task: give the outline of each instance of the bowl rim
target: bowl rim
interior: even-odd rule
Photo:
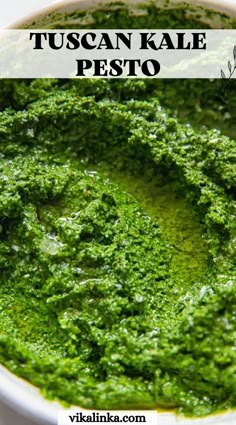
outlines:
[[[27,419],[33,420],[35,424],[56,425],[58,412],[66,409],[62,405],[55,401],[49,401],[43,397],[38,388],[25,380],[16,376],[0,363],[0,401],[12,411],[16,412]],[[41,19],[54,12],[64,11],[68,8],[72,10],[79,5],[81,9],[86,9],[96,7],[96,4],[103,4],[106,0],[59,0],[50,5],[40,8],[7,26],[7,29],[18,29],[37,20]],[[231,410],[220,414],[211,415],[203,418],[196,418],[188,419],[183,417],[181,418],[170,412],[166,412],[164,422],[167,425],[235,425],[236,413]],[[200,6],[218,12],[223,12],[232,17],[236,16],[236,0],[172,0],[173,3],[184,3],[196,6]],[[144,3],[146,0],[129,0],[129,3],[134,4]],[[109,4],[118,2],[116,0],[111,0]],[[159,412],[160,420],[163,413]]]
[[[57,416],[59,411],[64,408],[58,403],[54,401],[49,401],[42,396],[39,389],[27,381],[16,376],[5,367],[0,364],[0,402],[11,411],[16,412],[21,415],[26,419],[34,420],[37,423],[47,425],[52,425],[57,424]]]
[[[23,379],[18,377],[8,370],[4,366],[0,365],[0,407],[2,403],[10,411],[25,419],[27,425],[57,425],[58,416],[59,412],[64,412],[68,410],[56,401],[50,401],[44,398],[39,389]],[[168,425],[235,425],[236,411],[230,410],[204,417],[194,418],[189,418],[179,415],[177,415],[170,411],[157,411],[157,419],[158,423]],[[96,413],[99,409],[85,409],[78,406],[71,406],[70,409],[90,412],[95,411]],[[28,423],[27,420],[32,421]]]
[[[60,10],[64,10],[68,7],[72,9],[78,5],[82,8],[86,9],[95,6],[96,4],[100,4],[104,3],[104,0],[57,0],[51,5],[42,7],[20,19],[15,21],[11,24],[6,27],[9,29],[17,29],[30,23],[34,20],[41,19],[47,15],[53,12],[59,12]],[[176,0],[170,0],[174,3],[188,3],[194,6],[201,6],[209,9],[209,8],[217,12],[222,12],[227,14],[231,17],[236,16],[236,0]],[[147,0],[130,0],[127,2],[127,0],[123,0],[124,3],[129,2],[133,5],[143,3]],[[110,0],[109,4],[118,2],[116,0]]]

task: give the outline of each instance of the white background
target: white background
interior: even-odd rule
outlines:
[[[40,8],[51,4],[55,2],[55,0],[0,0],[0,28],[4,27]]]

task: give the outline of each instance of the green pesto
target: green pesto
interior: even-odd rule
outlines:
[[[2,86],[11,105],[0,112],[1,159],[0,190],[1,239],[0,252],[1,281],[0,292],[0,356],[2,363],[15,373],[40,387],[46,396],[82,406],[99,408],[156,407],[173,407],[189,415],[201,415],[236,405],[234,372],[236,363],[235,340],[235,205],[234,201],[235,179],[235,141],[213,129],[198,132],[189,125],[181,123],[150,94],[148,81],[121,81],[87,80],[60,82],[59,81],[3,81]]]
[[[200,416],[236,406],[236,351],[235,342],[236,320],[235,196],[236,170],[234,81],[229,81],[227,102],[221,96],[222,82],[213,81],[97,80],[69,80],[1,81],[0,150],[0,361],[12,371],[40,388],[47,398],[91,408],[173,408],[187,415]]]
[[[224,13],[211,10],[206,10],[202,7],[198,5],[190,5],[185,2],[176,3],[168,0],[150,1],[146,0],[144,3],[129,5],[126,1],[106,2],[102,1],[97,3],[95,9],[92,5],[89,10],[82,6],[81,10],[77,10],[65,13],[54,12],[27,24],[26,27],[35,28],[47,28],[56,29],[68,27],[77,29],[78,27],[93,29],[97,28],[106,29],[116,28],[137,29],[144,28],[151,29],[163,29],[168,28],[173,29],[178,28],[193,29],[214,28],[236,28],[236,21],[235,17],[230,17]]]

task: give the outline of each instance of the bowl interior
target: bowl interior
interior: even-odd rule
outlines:
[[[30,16],[13,24],[11,28],[60,28],[78,25],[83,28],[89,28],[94,22],[93,12],[99,8],[111,11],[119,7],[127,8],[128,14],[133,15],[140,13],[140,6],[144,2],[141,0],[131,0],[122,6],[117,6],[116,0],[112,0],[107,7],[106,1],[102,2],[98,0],[82,0],[78,1],[64,1],[49,7],[45,8]],[[4,368],[0,366],[0,397],[5,404],[26,417],[35,419],[41,421],[45,424],[55,424],[58,410],[63,408],[59,404],[50,402],[44,399],[36,388],[24,381],[18,378]],[[188,17],[197,17],[201,22],[210,24],[212,28],[226,28],[232,26],[232,18],[236,16],[236,5],[235,1],[225,1],[223,5],[220,1],[188,0]],[[159,412],[158,417],[160,424],[164,425],[218,425],[235,424],[236,420],[236,414],[231,412],[200,419],[195,419],[177,418],[174,414],[167,412]],[[156,2],[157,7],[169,9],[172,7],[181,7],[181,2],[174,0],[168,2],[164,0],[160,0]]]

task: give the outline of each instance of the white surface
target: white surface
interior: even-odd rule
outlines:
[[[37,10],[42,7],[44,7],[52,4],[56,0],[0,0],[0,28],[2,28],[27,15]]]

